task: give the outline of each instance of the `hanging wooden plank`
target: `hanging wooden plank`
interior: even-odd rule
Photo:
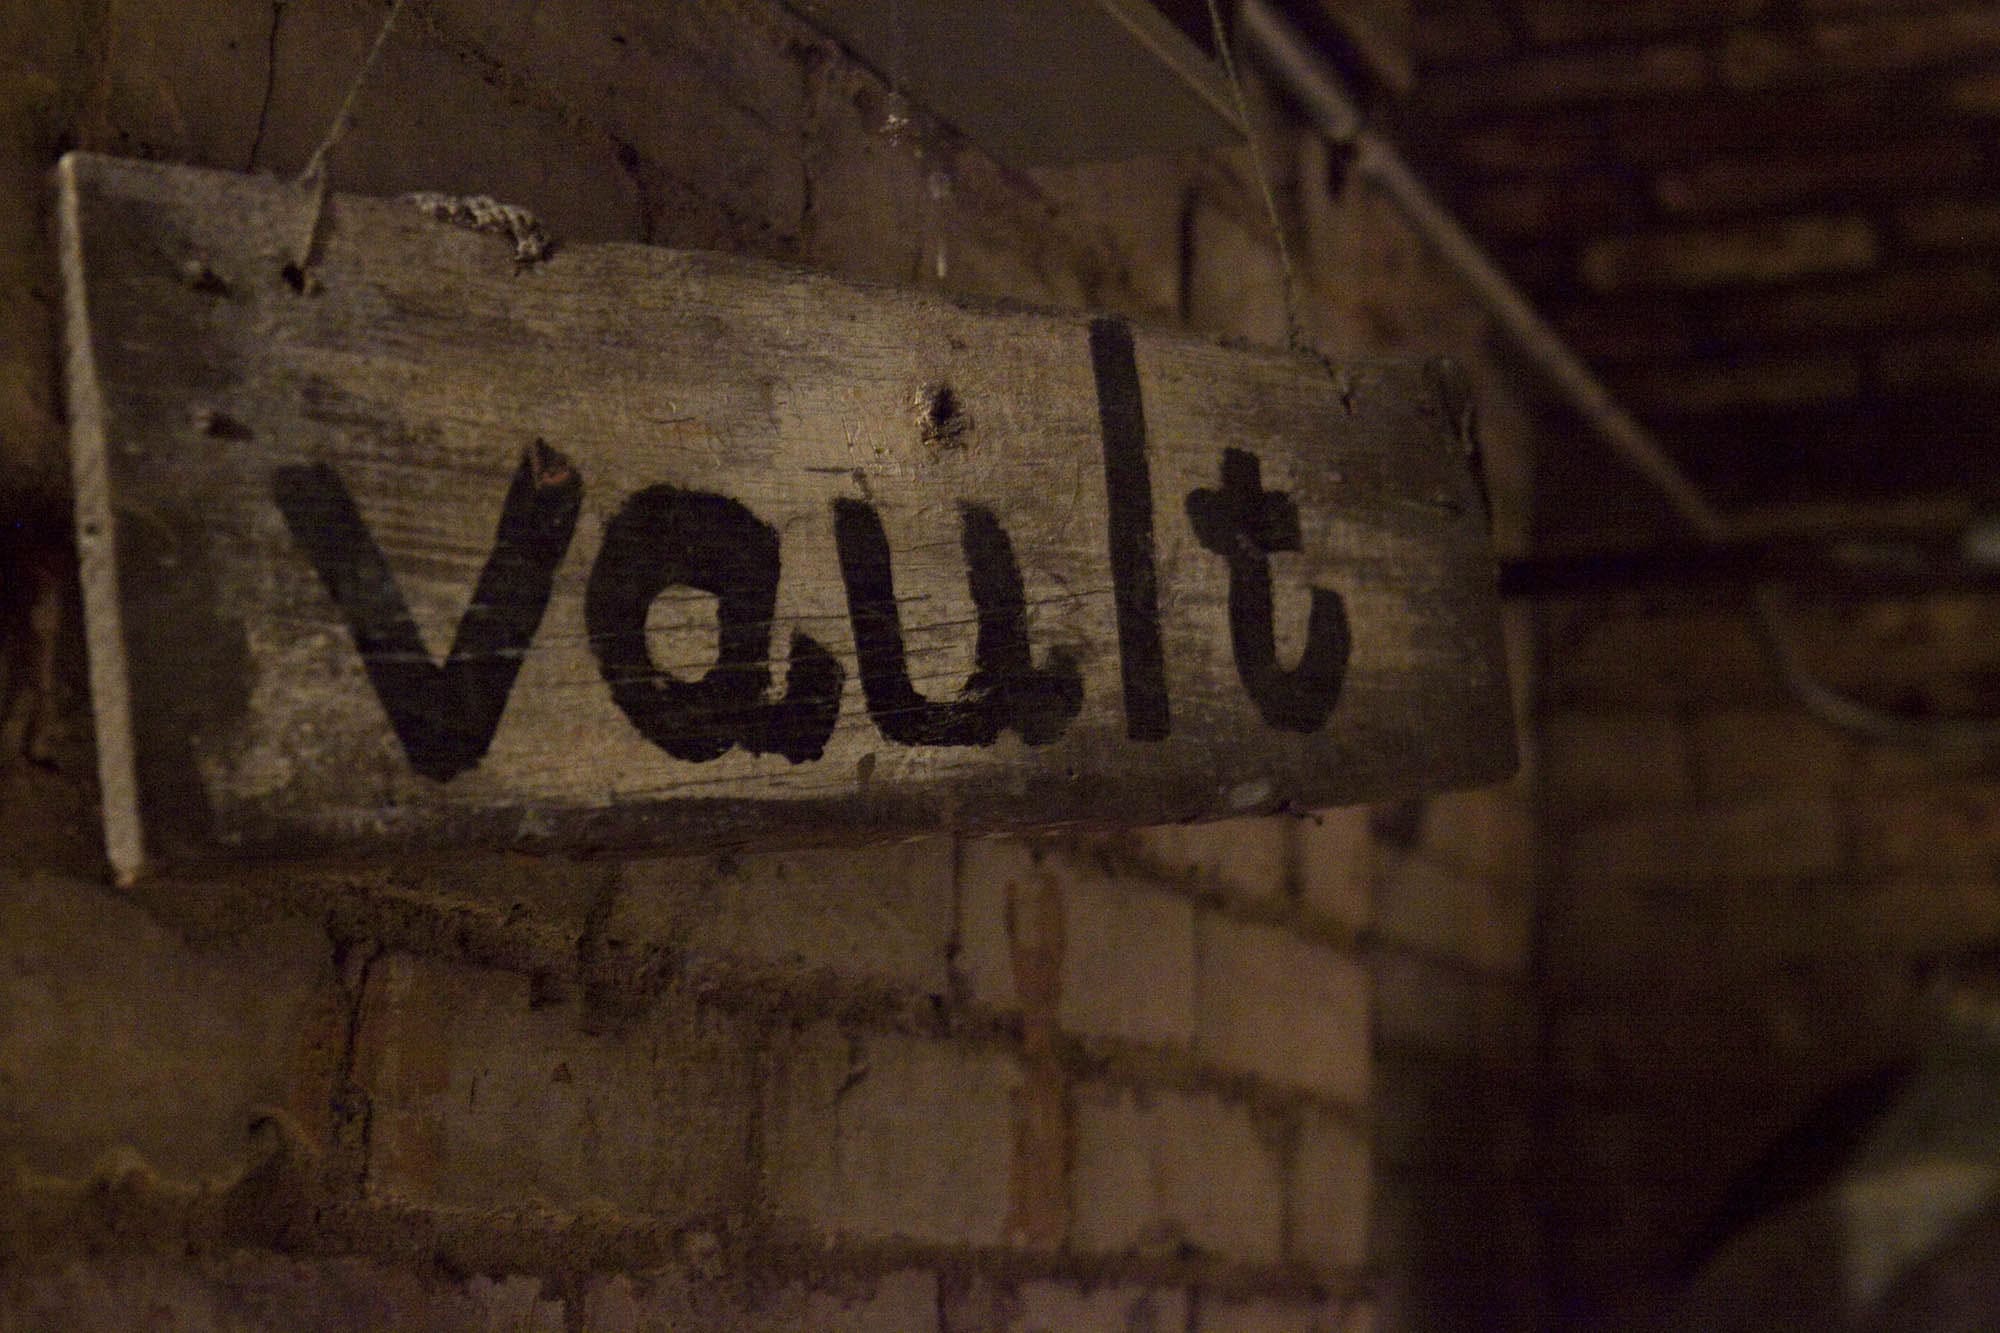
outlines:
[[[310,201],[271,180],[71,154],[58,170],[78,524],[109,847],[120,874],[220,860],[494,846],[587,854],[905,834],[932,829],[1154,822],[1348,802],[1496,778],[1513,764],[1490,552],[1452,409],[1421,366],[1322,363],[1074,315],[976,306],[732,258],[633,246],[575,246],[544,256],[464,222],[503,229],[522,220],[442,202],[334,197],[309,272],[292,263]]]

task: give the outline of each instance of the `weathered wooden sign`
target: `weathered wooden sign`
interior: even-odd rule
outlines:
[[[634,246],[576,246],[544,256],[473,227],[521,219],[441,201],[333,198],[309,272],[294,261],[310,201],[270,180],[71,154],[58,171],[79,534],[109,845],[120,874],[221,859],[486,846],[596,852],[1074,823],[1151,822],[1336,803],[1496,778],[1512,753],[1484,517],[1449,408],[1421,366],[1320,363],[1128,327],[1122,320],[971,306],[744,260]]]

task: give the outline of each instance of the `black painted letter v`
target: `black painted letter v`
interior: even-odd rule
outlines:
[[[339,475],[327,464],[278,468],[273,480],[274,497],[292,534],[344,616],[373,687],[414,770],[442,783],[475,766],[487,753],[528,648],[546,610],[555,570],[567,552],[581,506],[582,479],[567,457],[538,440],[525,451],[504,502],[493,546],[443,665],[434,664],[384,557]]]

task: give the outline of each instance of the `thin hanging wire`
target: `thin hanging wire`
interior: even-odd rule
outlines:
[[[360,92],[378,65],[386,43],[405,7],[407,0],[392,0],[390,7],[362,63],[349,83],[341,103],[325,134],[293,183],[311,190],[310,209],[295,258],[296,265],[302,273],[310,267],[324,220],[328,158],[353,126],[355,106]]]
[[[1218,0],[1206,0],[1214,43],[1229,83],[1280,260],[1287,345],[1293,351],[1306,351],[1299,308],[1297,275],[1286,234],[1279,212],[1273,185],[1251,121],[1246,94],[1239,74]]]

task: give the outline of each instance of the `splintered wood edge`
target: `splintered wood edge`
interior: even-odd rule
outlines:
[[[78,559],[107,858],[120,885],[131,885],[144,871],[146,849],[139,809],[134,727],[118,575],[115,524],[109,486],[108,451],[102,390],[91,334],[80,216],[81,205],[77,156],[67,153],[56,166],[56,243],[63,288],[65,402],[69,424]]]

